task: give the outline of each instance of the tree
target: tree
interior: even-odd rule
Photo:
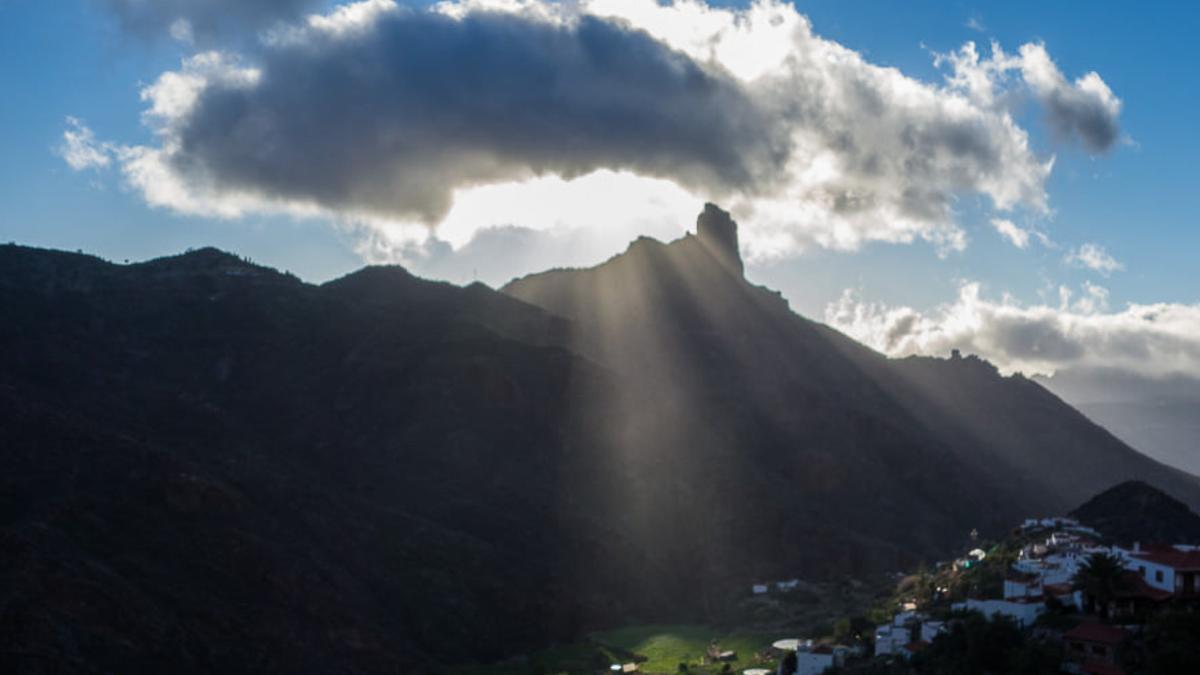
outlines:
[[[1152,675],[1170,675],[1200,672],[1200,612],[1175,609],[1160,614],[1147,626],[1145,636],[1146,662],[1146,672]]]
[[[1073,578],[1074,589],[1083,591],[1089,602],[1099,605],[1099,614],[1104,621],[1108,619],[1109,605],[1119,592],[1127,589],[1129,585],[1126,579],[1126,570],[1118,557],[1104,553],[1098,553],[1093,555],[1082,565]]]
[[[782,661],[778,671],[782,675],[793,675],[798,670],[798,660],[795,652],[789,651]]]
[[[952,620],[946,633],[938,636],[929,647],[913,656],[912,667],[918,673],[937,675],[959,675],[963,673],[990,673],[996,675],[1053,675],[1058,673],[1061,656],[1054,647],[1030,640],[1011,618],[1002,616],[989,619],[977,612],[969,612]]]

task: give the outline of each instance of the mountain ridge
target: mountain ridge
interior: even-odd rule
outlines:
[[[103,663],[115,670],[262,670],[286,672],[432,670],[453,661],[490,660],[624,620],[720,620],[720,606],[756,579],[877,574],[946,556],[974,530],[1000,532],[1033,510],[1066,510],[1073,495],[1132,468],[1194,504],[1200,500],[1196,479],[1144,459],[1030,382],[1002,377],[976,359],[891,361],[829,328],[793,313],[779,294],[750,284],[730,257],[732,218],[707,206],[702,215],[726,235],[690,235],[669,244],[643,238],[599,267],[530,275],[499,290],[423,280],[396,266],[370,267],[317,286],[211,249],[126,266],[74,254],[0,245],[0,301],[10,320],[0,326],[0,444],[7,449],[0,484],[0,537],[18,553],[1,561],[0,624],[17,627],[0,639],[4,654],[37,653],[57,664]],[[1094,445],[1096,458],[1077,482],[1038,476],[1063,470]]]

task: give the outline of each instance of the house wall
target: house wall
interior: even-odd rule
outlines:
[[[1010,580],[1004,580],[1004,599],[1031,597],[1037,597],[1043,594],[1042,586],[1040,582],[1022,582]]]
[[[797,651],[797,675],[818,675],[834,665],[832,654],[821,654],[809,652]]]
[[[1024,603],[993,599],[987,600],[969,599],[963,602],[956,603],[951,607],[956,610],[978,611],[991,618],[998,614],[1011,617],[1022,627],[1031,625],[1044,609],[1044,605],[1040,603]]]
[[[901,653],[904,646],[912,642],[912,629],[908,626],[897,626],[893,624],[878,626],[875,633],[875,655],[878,656]]]
[[[1168,566],[1137,558],[1131,558],[1126,564],[1126,568],[1138,572],[1146,583],[1154,588],[1171,592],[1175,592],[1175,574],[1174,569]]]
[[[900,630],[889,624],[877,627],[875,634],[875,655],[880,656],[894,654],[896,646],[894,643],[895,638],[894,631]]]

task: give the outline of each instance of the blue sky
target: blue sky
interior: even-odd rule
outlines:
[[[1130,304],[1170,303],[1188,309],[1200,301],[1200,279],[1192,259],[1200,241],[1189,197],[1197,183],[1197,135],[1191,132],[1199,95],[1192,44],[1200,11],[1180,3],[987,3],[821,1],[794,3],[818,36],[858,52],[871,64],[896,68],[909,78],[940,86],[947,69],[934,67],[933,54],[952,52],[971,39],[983,46],[994,39],[1010,54],[1026,43],[1042,44],[1068,82],[1094,70],[1120,101],[1120,141],[1105,152],[1089,154],[1080,143],[1063,142],[1048,132],[1044,110],[1035,105],[1014,106],[1011,118],[1029,134],[1034,156],[1057,159],[1044,185],[1050,212],[1020,209],[1003,215],[1023,228],[1041,231],[1055,243],[1053,248],[1034,243],[1021,250],[1005,241],[989,222],[998,215],[987,196],[969,188],[953,196],[954,223],[967,238],[959,251],[917,238],[911,244],[865,240],[841,252],[813,245],[748,265],[750,279],[782,290],[797,309],[820,320],[847,290],[878,309],[908,308],[932,324],[947,320],[946,308],[969,282],[977,282],[993,304],[1006,294],[1020,307],[1058,307],[1060,286],[1079,296],[1088,283],[1106,290],[1105,314],[1118,315]],[[144,259],[211,244],[320,282],[363,265],[363,231],[328,216],[297,217],[253,209],[234,219],[184,213],[151,205],[112,168],[72,171],[58,151],[69,116],[81,119],[99,140],[133,146],[156,143],[142,117],[149,104],[138,94],[163,73],[180,69],[180,60],[201,49],[166,37],[136,35],[122,27],[112,9],[118,0],[0,0],[0,74],[8,94],[0,112],[4,151],[0,156],[0,241],[91,252],[116,261]],[[1063,262],[1069,251],[1086,243],[1100,245],[1124,267],[1108,274]],[[870,332],[884,330],[878,314],[866,326],[838,325],[886,351],[896,351]],[[532,256],[510,271],[516,275],[561,262],[550,255],[544,261]],[[943,342],[913,339],[901,351],[941,348]],[[217,38],[205,48],[238,50],[242,43]],[[463,282],[466,267],[444,266],[445,276]],[[686,227],[701,205],[678,217]]]

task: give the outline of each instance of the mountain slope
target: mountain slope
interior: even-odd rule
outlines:
[[[398,267],[371,267],[318,287],[209,248],[126,267],[77,254],[0,246],[0,405],[0,538],[9,554],[0,558],[0,670],[36,672],[42,663],[69,672],[93,663],[112,671],[401,672],[496,658],[621,621],[719,620],[723,599],[760,579],[890,572],[950,553],[973,529],[996,533],[1030,513],[1058,511],[1129,475],[1146,477],[1191,505],[1200,501],[1195,479],[1143,458],[1032,383],[1000,376],[977,359],[890,361],[836,332],[792,313],[780,296],[743,280],[735,224],[716,207],[705,209],[696,234],[668,244],[642,238],[621,255],[591,270],[558,270],[516,281],[502,292],[419,280]]]
[[[1200,544],[1200,516],[1182,503],[1143,481],[1125,481],[1095,496],[1071,512],[1071,516],[1102,533],[1106,537],[1126,546],[1138,543],[1143,545],[1162,544]]]
[[[666,245],[644,240],[601,266],[587,270],[561,270],[519,279],[503,289],[516,297],[572,319],[579,325],[578,350],[613,368],[648,374],[674,397],[686,397],[695,379],[707,377],[728,403],[693,411],[694,419],[718,420],[725,410],[744,408],[756,415],[755,426],[774,428],[774,439],[786,438],[794,459],[821,460],[821,434],[842,440],[838,462],[881,457],[888,440],[921,447],[906,456],[907,474],[943,481],[949,471],[968,495],[915,483],[902,488],[892,485],[896,468],[874,465],[875,475],[856,470],[855,476],[871,484],[878,500],[901,499],[904,493],[947,496],[946,502],[928,504],[917,521],[973,523],[983,528],[1029,512],[1061,512],[1113,483],[1133,476],[1153,481],[1191,504],[1200,504],[1196,478],[1142,456],[1036,384],[1020,376],[1001,377],[991,365],[976,358],[888,360],[828,328],[793,315],[775,294],[747,283],[727,261],[736,251],[703,233],[707,220],[737,231],[729,216],[710,205],[699,221],[697,234]],[[865,443],[854,441],[868,419],[886,433]],[[673,373],[663,363],[685,363],[689,367]],[[861,419],[837,418],[846,411],[857,411]],[[635,332],[611,326],[641,326]],[[715,366],[704,361],[718,354]],[[920,536],[920,527],[904,536]]]
[[[578,509],[563,491],[571,453],[587,454],[589,446],[573,428],[570,391],[580,382],[604,383],[603,371],[558,348],[510,337],[529,330],[541,341],[562,330],[563,321],[491,291],[421,281],[396,268],[369,269],[317,288],[209,249],[127,268],[76,255],[0,246],[0,440],[4,462],[0,483],[0,532],[6,553],[0,561],[3,670],[94,664],[116,671],[396,672],[435,660],[486,659],[575,634],[581,624],[637,609],[629,598],[665,605],[656,589],[611,571],[610,560],[646,567],[621,533]]]
[[[667,245],[642,238],[625,253],[592,270],[556,271],[519,280],[503,289],[511,295],[572,319],[578,327],[575,349],[618,372],[624,383],[614,404],[620,410],[623,434],[610,440],[627,467],[653,463],[643,474],[680,476],[686,485],[706,485],[707,491],[668,496],[654,483],[642,484],[631,474],[623,484],[633,498],[662,520],[660,531],[671,522],[688,522],[687,535],[719,544],[691,551],[694,566],[714,578],[748,569],[759,575],[893,569],[961,541],[971,529],[1002,529],[1018,507],[1001,486],[975,487],[985,479],[975,466],[953,459],[952,449],[925,429],[863,367],[830,344],[840,337],[792,314],[780,297],[747,284],[721,239],[693,235]]]

